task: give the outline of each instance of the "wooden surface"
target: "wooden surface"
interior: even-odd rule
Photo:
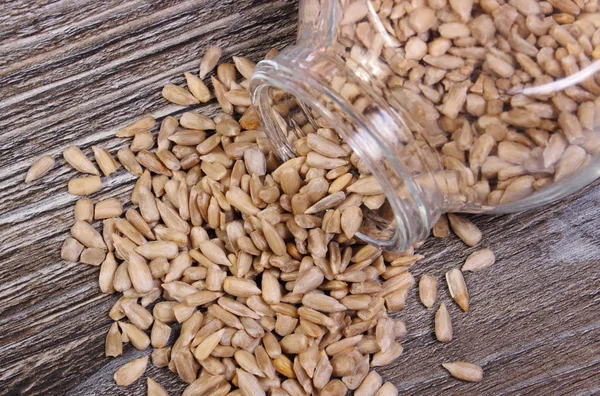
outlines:
[[[60,152],[68,144],[80,144],[91,157],[90,145],[99,144],[114,152],[125,143],[112,137],[117,128],[148,111],[159,117],[182,112],[180,107],[168,105],[160,98],[160,88],[167,82],[183,83],[182,72],[197,69],[199,56],[207,46],[218,43],[226,48],[225,57],[240,53],[258,60],[271,46],[282,47],[293,41],[297,10],[295,1],[214,0],[210,1],[119,1],[65,0],[47,2],[22,0],[0,3],[0,394],[81,395],[145,395],[145,379],[125,389],[116,387],[111,375],[120,364],[145,353],[127,347],[124,356],[110,360],[103,357],[104,337],[110,323],[108,311],[115,298],[98,294],[98,268],[62,262],[58,251],[73,221],[72,208],[75,198],[66,193],[66,181],[77,173],[64,165]],[[425,272],[439,276],[441,300],[447,302],[454,322],[455,340],[446,345],[435,342],[432,333],[433,312],[427,311],[417,302],[416,290],[409,296],[407,309],[398,314],[410,329],[403,355],[392,365],[379,371],[386,379],[394,382],[403,394],[596,394],[600,392],[600,256],[598,222],[600,191],[595,185],[567,200],[527,214],[474,218],[486,235],[481,245],[495,249],[498,260],[493,268],[467,277],[472,303],[471,313],[461,313],[449,299],[443,279],[444,271],[459,265],[471,251],[453,236],[444,240],[429,239],[420,251],[427,256],[413,272],[417,278]],[[439,363],[451,360],[466,360],[480,363],[486,372],[482,384],[468,384],[449,378]],[[29,164],[46,152],[57,157],[57,167],[42,179],[26,187],[22,182]],[[130,176],[123,172],[111,178],[93,199],[112,196],[125,199],[133,184]],[[185,385],[167,370],[148,365],[147,374],[165,386],[175,396]],[[208,115],[215,107],[209,104],[200,110]]]

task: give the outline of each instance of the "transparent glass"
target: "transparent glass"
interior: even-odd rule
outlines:
[[[296,157],[295,141],[323,127],[332,127],[359,156],[359,171],[375,176],[387,200],[378,208],[366,209],[360,237],[385,249],[400,251],[425,238],[443,212],[502,213],[525,210],[557,200],[589,184],[600,175],[600,130],[600,78],[598,74],[600,51],[600,18],[596,1],[471,0],[301,0],[298,42],[272,59],[260,62],[251,81],[252,100],[281,159]]]

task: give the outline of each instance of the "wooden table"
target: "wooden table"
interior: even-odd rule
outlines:
[[[104,337],[111,321],[107,314],[116,297],[101,295],[97,285],[98,268],[63,262],[58,251],[73,221],[72,209],[76,198],[66,193],[66,182],[77,173],[65,165],[60,153],[67,145],[77,144],[89,154],[91,144],[98,144],[114,152],[125,143],[113,137],[115,131],[125,123],[147,112],[158,117],[181,114],[181,107],[166,105],[159,92],[166,82],[183,83],[183,71],[197,70],[199,57],[208,46],[217,43],[224,47],[226,59],[237,53],[257,60],[272,47],[282,47],[293,41],[298,7],[294,1],[213,0],[209,1],[57,0],[49,3],[20,0],[0,5],[0,364],[0,394],[145,395],[144,379],[127,388],[116,388],[111,375],[122,363],[146,353],[127,347],[124,355],[116,359],[104,359]],[[466,276],[473,302],[471,312],[462,314],[450,300],[442,279],[445,271],[460,264],[471,251],[453,236],[444,240],[429,239],[420,251],[427,256],[413,271],[416,278],[424,273],[435,274],[440,281],[440,298],[447,302],[454,322],[455,340],[446,345],[435,341],[432,332],[433,312],[425,310],[417,301],[416,290],[409,296],[407,309],[396,315],[406,321],[409,331],[403,355],[392,365],[379,371],[386,380],[393,381],[404,394],[591,394],[600,392],[600,337],[599,292],[600,256],[598,222],[600,190],[593,186],[567,200],[526,214],[474,219],[486,235],[481,245],[495,249],[498,259],[493,269]],[[481,364],[486,374],[481,384],[468,384],[450,378],[439,363],[463,359]],[[57,167],[44,178],[27,186],[22,183],[28,166],[43,153],[57,157]],[[125,201],[134,179],[122,171],[92,198],[117,197]],[[167,370],[149,365],[147,374],[178,395],[185,384]],[[202,112],[211,114],[215,104],[203,107]]]

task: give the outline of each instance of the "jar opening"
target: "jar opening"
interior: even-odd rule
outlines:
[[[398,197],[399,185],[406,191],[402,175],[396,172],[398,165],[389,160],[384,143],[378,140],[372,131],[375,127],[365,125],[361,119],[350,121],[359,125],[359,133],[354,129],[350,132],[349,121],[339,120],[340,113],[350,117],[354,114],[351,108],[338,112],[336,117],[318,98],[328,95],[327,87],[296,70],[293,72],[275,61],[263,61],[257,66],[257,70],[251,82],[252,97],[267,134],[280,158],[284,161],[297,156],[294,143],[308,132],[319,129],[318,119],[323,120],[335,130],[366,164],[381,186],[383,203],[374,204],[372,209],[363,207],[363,222],[357,236],[363,240],[387,250],[399,251],[406,250],[415,242],[425,237],[429,226],[423,219],[428,215],[409,193],[405,200]],[[349,194],[347,199],[363,199]],[[345,105],[341,99],[336,105],[341,107]],[[369,199],[376,201],[375,196]],[[395,197],[390,200],[384,197]],[[360,205],[363,201],[354,203]]]

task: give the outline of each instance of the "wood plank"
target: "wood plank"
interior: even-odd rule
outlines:
[[[0,394],[145,395],[146,385],[142,379],[125,389],[116,387],[111,374],[122,364],[145,353],[127,347],[124,355],[115,359],[104,359],[104,337],[111,322],[106,314],[117,297],[100,295],[97,283],[98,268],[61,262],[58,251],[72,223],[72,206],[76,199],[66,193],[66,182],[76,174],[59,155],[68,144],[78,144],[91,157],[90,145],[99,144],[114,153],[127,142],[113,137],[115,130],[146,112],[158,117],[181,114],[183,107],[165,104],[159,91],[166,82],[184,83],[182,72],[197,69],[200,54],[215,42],[225,47],[225,60],[238,53],[258,61],[271,46],[282,47],[294,41],[297,6],[296,1],[223,0],[146,2],[139,0],[97,2],[66,0],[45,3],[20,0],[0,5],[0,226]],[[597,374],[600,367],[600,320],[598,316],[600,251],[597,247],[597,223],[600,182],[566,200],[528,213],[493,217],[476,215],[473,220],[483,229],[484,239],[480,245],[494,248],[498,259],[493,268],[466,277],[472,297],[472,311],[465,315],[449,298],[443,279],[444,272],[460,264],[476,248],[467,248],[454,237],[428,240],[419,251],[427,256],[412,272],[417,279],[423,274],[433,274],[439,279],[440,299],[447,304],[454,321],[455,339],[447,345],[435,341],[432,332],[433,313],[420,306],[415,289],[408,298],[407,309],[394,315],[406,322],[409,331],[403,355],[392,365],[378,370],[386,380],[394,382],[402,393],[438,395],[533,393],[538,394],[592,394],[600,392]],[[452,380],[440,366],[441,362],[460,359],[482,363],[486,379],[477,385]],[[91,198],[117,197],[125,203],[132,186],[132,177],[121,171],[115,176],[105,179],[105,187]],[[31,162],[49,152],[57,158],[57,167],[40,180],[24,188],[22,181]],[[148,366],[147,374],[165,386],[173,394],[179,394],[186,385],[167,369]],[[194,109],[210,115],[217,111],[214,102]]]

